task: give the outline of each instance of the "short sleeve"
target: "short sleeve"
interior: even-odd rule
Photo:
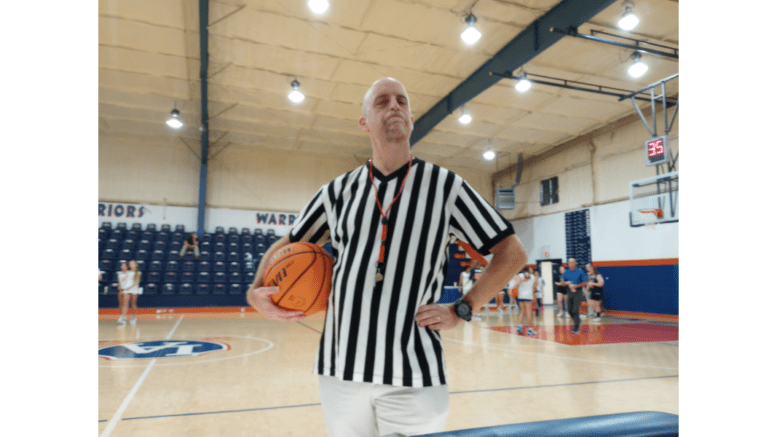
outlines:
[[[507,237],[514,234],[513,226],[464,180],[454,203],[451,220],[451,232],[457,238],[467,243],[483,255],[488,255],[493,246]]]
[[[319,190],[316,194],[303,209],[297,218],[294,226],[289,234],[289,238],[291,242],[310,242],[315,244],[322,245],[329,241],[329,231],[325,206],[324,201],[328,184]]]

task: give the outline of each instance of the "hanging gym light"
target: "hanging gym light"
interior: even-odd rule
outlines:
[[[641,61],[641,54],[638,52],[634,52],[631,57],[633,61],[632,65],[629,67],[628,72],[632,77],[638,78],[644,75],[647,71],[648,67],[645,63]]]
[[[179,112],[176,108],[171,111],[171,117],[170,119],[166,121],[166,124],[173,128],[177,129],[182,127],[183,125],[179,118]]]
[[[324,13],[328,9],[329,5],[328,0],[311,0],[307,2],[309,7],[314,13],[319,15]]]
[[[295,79],[291,84],[291,85],[293,89],[288,95],[288,97],[292,102],[296,103],[300,103],[306,97],[299,90],[300,83]]]
[[[520,78],[517,83],[516,82],[515,88],[517,91],[522,93],[528,91],[531,87],[531,81],[529,81],[526,75],[526,73],[523,73],[519,76]]]
[[[465,21],[467,25],[466,29],[462,32],[461,37],[466,44],[471,45],[478,41],[481,37],[481,33],[477,29],[475,26],[477,19],[474,15],[470,13],[466,18]]]
[[[472,117],[471,116],[466,109],[462,109],[461,114],[458,120],[462,124],[466,125],[470,123],[472,121]]]
[[[633,30],[640,21],[636,14],[633,11],[633,1],[629,0],[625,0],[623,4],[625,11],[617,23],[620,28],[627,31]]]
[[[494,151],[492,150],[491,146],[488,146],[487,150],[483,153],[483,157],[487,160],[492,160],[494,159],[496,155]]]

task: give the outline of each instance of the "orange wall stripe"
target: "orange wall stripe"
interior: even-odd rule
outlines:
[[[666,265],[679,265],[679,258],[670,258],[666,259],[657,259],[635,260],[613,261],[598,261],[592,262],[593,266],[600,267],[632,266]]]

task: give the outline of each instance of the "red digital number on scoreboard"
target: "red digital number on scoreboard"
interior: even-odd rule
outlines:
[[[656,139],[658,140],[648,142],[648,157],[655,157],[663,154],[664,152],[663,139]]]

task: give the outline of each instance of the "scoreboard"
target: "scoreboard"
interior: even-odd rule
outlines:
[[[646,158],[646,165],[650,166],[662,164],[669,161],[670,152],[669,147],[669,140],[667,136],[661,136],[649,140],[645,142]]]

